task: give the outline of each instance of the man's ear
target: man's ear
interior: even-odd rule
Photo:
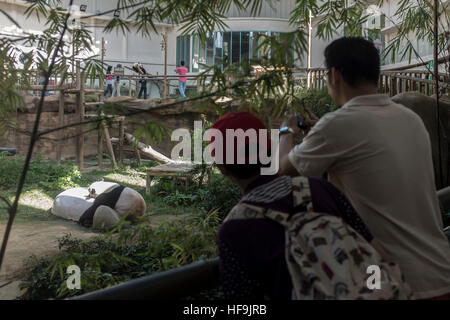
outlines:
[[[334,86],[341,81],[342,77],[341,73],[334,67],[332,67],[331,72],[331,78],[330,80],[332,85]]]

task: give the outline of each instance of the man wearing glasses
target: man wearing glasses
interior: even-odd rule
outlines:
[[[341,108],[326,115],[311,128],[300,145],[294,146],[293,137],[301,131],[295,116],[286,121],[281,131],[289,133],[281,135],[280,152],[280,174],[295,176],[319,177],[328,172],[330,181],[345,194],[391,259],[399,264],[418,299],[450,299],[450,246],[443,232],[443,224],[436,192],[430,138],[420,117],[402,105],[395,104],[388,96],[376,93],[380,72],[380,55],[373,43],[361,38],[350,38],[344,37],[333,42],[325,49],[325,60],[328,71],[326,78],[329,94]]]

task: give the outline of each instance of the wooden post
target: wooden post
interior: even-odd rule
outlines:
[[[102,129],[101,127],[98,131],[98,165],[100,168],[103,164],[103,147],[102,134]]]
[[[81,117],[81,102],[80,87],[81,83],[80,78],[80,67],[79,69],[80,64],[78,61],[76,64],[76,68],[75,72],[76,76],[75,82],[76,80],[76,87],[78,91],[76,94],[76,117],[77,121],[80,121]],[[78,135],[76,139],[76,161],[80,169],[81,169],[81,161],[80,156],[81,152],[80,147],[81,146],[80,141],[80,133],[81,131],[79,126],[77,130],[78,134]]]
[[[117,167],[117,165],[114,153],[113,147],[111,142],[111,138],[109,132],[104,120],[101,124],[102,125],[103,133],[107,148],[110,155],[111,159],[114,169],[118,168]]]
[[[167,50],[168,40],[168,36],[167,32],[164,32],[163,34],[164,48],[164,99],[167,99],[168,93],[167,74]]]
[[[79,90],[80,116],[79,121],[82,122],[85,120],[85,77],[84,75],[80,75],[80,92]],[[83,126],[79,126],[79,146],[79,161],[80,159],[79,165],[80,171],[84,169],[84,165],[85,145],[85,136],[83,132]]]
[[[124,127],[124,120],[120,120],[119,123],[119,160],[122,165],[123,163],[123,154],[124,138],[125,134]]]
[[[142,160],[141,158],[139,149],[136,146],[135,148],[135,152],[137,160],[139,166],[142,166]]]
[[[102,67],[103,69],[104,62],[105,52],[106,54],[105,46],[105,42],[104,37],[102,37],[101,44],[102,44],[101,55],[101,61]],[[102,90],[104,90],[104,82],[103,80],[102,82],[100,78],[100,88]],[[102,96],[103,98],[103,95]]]
[[[135,94],[135,98],[138,98],[138,90],[140,90],[139,83],[138,79],[137,81],[136,79],[136,87]]]
[[[132,79],[130,75],[129,80],[129,97],[132,97]]]
[[[58,120],[58,124],[61,128],[64,124],[64,95],[65,93],[62,89],[59,93],[59,101]],[[57,149],[56,153],[57,153],[56,157],[57,163],[59,166],[61,164],[62,150],[63,141],[59,140],[57,144]]]

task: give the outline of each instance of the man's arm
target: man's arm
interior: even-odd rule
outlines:
[[[295,167],[294,167],[289,159],[289,154],[294,147],[294,143],[293,141],[294,137],[293,134],[286,134],[280,137],[280,168],[279,173],[280,175],[295,176],[299,176],[299,174]]]
[[[292,116],[283,123],[283,127],[288,127],[292,129],[294,133],[288,133],[281,136],[280,141],[280,166],[279,175],[295,176],[299,176],[300,175],[296,168],[294,167],[289,158],[289,154],[294,148],[294,135],[299,135],[302,131],[299,126],[297,116]],[[318,119],[310,110],[308,112],[310,119],[305,119],[308,129],[302,132],[305,136],[311,127],[312,127],[317,123]]]

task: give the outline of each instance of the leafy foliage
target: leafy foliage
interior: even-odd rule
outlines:
[[[217,211],[219,218],[218,223],[222,222],[225,217],[238,202],[242,196],[241,190],[227,179],[220,174],[214,174],[210,182],[198,186],[194,184],[188,188],[183,190],[178,186],[176,190],[173,181],[161,178],[155,187],[153,192],[158,195],[165,204],[175,207],[195,207],[201,209],[205,216],[206,214]]]
[[[217,220],[216,213],[202,217],[193,217],[184,220],[163,224],[154,229],[147,225],[134,226],[126,228],[123,223],[109,234],[84,241],[73,238],[69,235],[59,240],[60,253],[55,256],[28,260],[26,267],[26,276],[20,287],[27,290],[22,299],[31,299],[66,298],[101,289],[136,278],[179,267],[197,261],[215,257],[217,250],[215,244],[217,224],[213,221]],[[78,265],[82,270],[81,284],[82,290],[68,291],[66,284],[66,268],[71,265]]]
[[[415,44],[410,39],[424,40],[433,45],[435,36],[434,27],[434,2],[430,0],[419,0],[415,1],[407,0],[400,0],[395,15],[391,18],[390,22],[397,27],[397,32],[394,38],[391,40],[384,53],[385,58],[390,55],[394,63],[396,54],[400,54],[401,59],[408,58],[409,61],[414,58],[422,58],[418,52]],[[450,14],[448,10],[448,6],[444,5],[441,1],[437,1],[438,11],[439,29],[443,32],[445,28],[445,23],[449,24],[450,18]],[[438,42],[438,54],[443,53],[446,49],[447,42],[443,33],[436,35]],[[381,5],[386,1],[384,0],[379,0],[377,4]]]
[[[30,166],[26,181],[27,185],[33,185],[44,190],[61,190],[78,186],[82,175],[75,164],[68,166],[57,166],[49,162],[37,161],[32,161]],[[18,156],[11,158],[7,158],[4,154],[0,154],[0,189],[7,189],[15,187],[22,173],[24,162],[22,158]]]
[[[327,88],[321,88],[323,89],[307,90],[302,90],[298,95],[299,99],[304,101],[305,105],[310,108],[317,117],[321,118],[326,114],[333,111],[337,110],[338,106],[336,104],[332,99],[328,93]],[[296,110],[300,112],[300,109]],[[299,108],[299,106],[296,107]]]

